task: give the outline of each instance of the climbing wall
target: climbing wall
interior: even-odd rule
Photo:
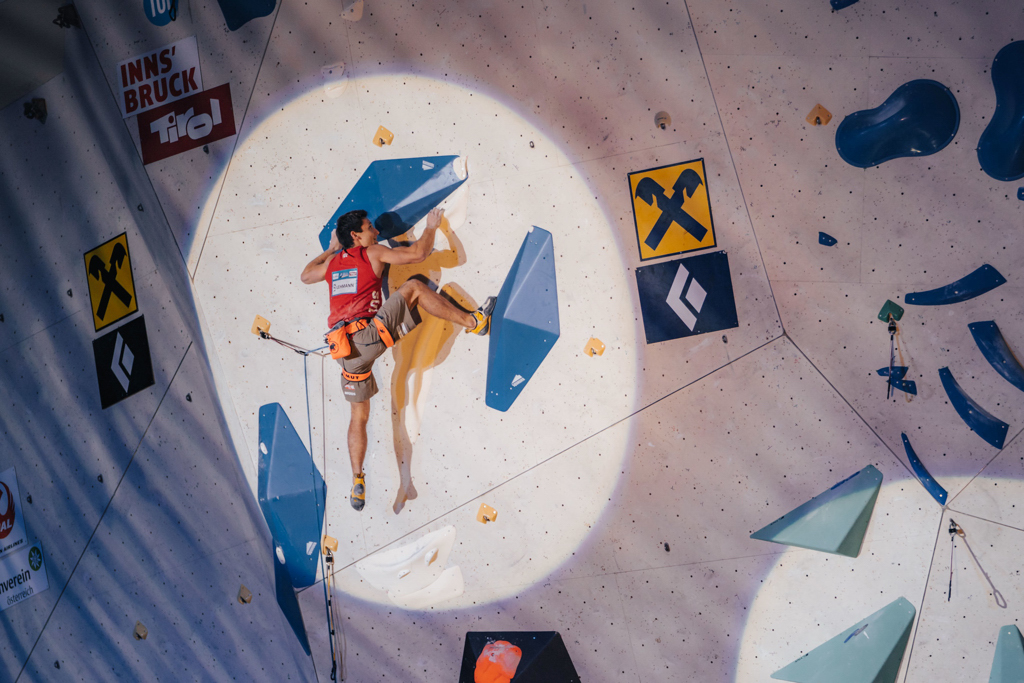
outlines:
[[[481,634],[505,634],[521,648],[520,679],[548,675],[529,634],[558,632],[557,665],[565,680],[807,680],[841,668],[848,680],[985,680],[1000,642],[1012,667],[1015,644],[1004,632],[1019,610],[1024,462],[1019,263],[1023,263],[1021,180],[1005,180],[1020,159],[978,157],[981,136],[1011,136],[1018,43],[1024,35],[1024,11],[1010,3],[976,3],[673,0],[643,6],[593,0],[538,4],[146,0],[124,8],[83,0],[64,29],[6,0],[0,9],[37,40],[40,67],[2,81],[4,267],[0,319],[2,430],[0,510],[17,499],[0,565],[25,579],[0,593],[9,640],[0,650],[5,680],[242,679],[338,679],[456,680],[482,652]],[[431,316],[378,361],[368,432],[366,509],[349,506],[348,407],[337,364],[319,350],[300,354],[251,333],[254,316],[269,319],[273,336],[305,351],[322,347],[328,311],[327,284],[302,285],[302,268],[321,252],[332,215],[368,191],[371,211],[414,223],[437,201],[447,214],[428,260],[388,271],[385,294],[416,276],[469,310],[509,284],[492,339],[479,339]],[[325,620],[325,566],[314,543],[280,543],[293,530],[269,529],[257,500],[270,458],[259,417],[270,404],[288,418],[290,463],[309,469],[313,521],[333,538],[334,639]],[[376,196],[366,177],[396,158],[411,176]],[[460,169],[440,190],[429,183],[442,158]],[[889,300],[899,312],[893,336],[880,310]]]

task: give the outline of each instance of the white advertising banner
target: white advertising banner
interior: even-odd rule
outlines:
[[[15,468],[12,467],[0,473],[0,557],[25,548],[27,541],[20,496],[17,481]]]
[[[120,89],[119,104],[124,119],[203,90],[196,36],[191,36],[148,53],[125,60],[118,64],[118,77]]]
[[[0,611],[3,611],[35,595],[48,589],[48,581],[40,543],[35,543],[20,551],[6,555],[0,559]]]

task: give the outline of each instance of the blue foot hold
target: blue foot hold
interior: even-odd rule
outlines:
[[[904,380],[908,370],[907,366],[894,366],[891,381],[891,385],[895,388],[915,396],[917,393],[916,383],[912,380]],[[885,367],[876,371],[878,375],[884,377],[889,377],[889,368]]]
[[[837,244],[837,239],[830,235],[824,232],[819,232],[819,244],[830,247]]]
[[[979,348],[986,359],[1000,375],[1018,389],[1024,392],[1024,368],[1010,349],[994,321],[984,321],[969,324],[969,328]]]
[[[1018,187],[1017,198],[1020,200],[1024,200],[1024,187],[1020,187],[1019,189]]]
[[[906,434],[901,434],[906,453],[912,469],[922,485],[925,489],[940,505],[944,506],[948,496],[947,492],[930,474],[912,447]]]
[[[509,409],[536,371],[560,335],[557,289],[552,236],[548,231],[534,227],[525,239],[498,296],[491,320],[485,402],[487,406],[503,412]]]
[[[944,305],[965,301],[981,295],[1001,285],[1006,283],[1006,279],[991,265],[985,264],[968,275],[960,279],[942,287],[926,291],[906,294],[904,299],[907,304],[918,305]]]
[[[1003,446],[1008,429],[1008,425],[986,411],[975,401],[965,393],[952,375],[948,368],[940,368],[939,375],[950,402],[969,428],[984,440],[1000,450]]]
[[[838,153],[848,164],[862,168],[872,167],[896,158],[923,156],[937,153],[950,143],[958,130],[960,115],[956,99],[946,86],[931,80],[915,80],[900,86],[877,108],[855,112],[844,119],[837,129],[835,141]]]
[[[990,176],[1001,181],[1011,181],[1024,177],[1024,41],[1015,41],[1003,47],[997,54],[992,65],[991,74],[996,97],[996,109],[988,125],[980,137],[977,150],[978,158],[983,170]],[[1024,199],[1020,192],[1017,197]]]
[[[229,30],[234,31],[253,19],[267,16],[272,13],[276,5],[276,0],[218,0],[225,21]]]
[[[384,241],[405,233],[462,184],[466,178],[460,178],[455,166],[458,156],[442,156],[374,161],[369,166],[319,233],[322,249],[327,249],[338,218],[349,211],[360,209],[367,211],[367,217],[380,233],[378,240]]]
[[[259,413],[259,440],[258,501],[272,535],[276,554],[280,553],[292,587],[301,588],[312,585],[316,579],[326,494],[325,482],[302,441],[280,404],[274,403],[261,406]]]
[[[857,0],[830,0],[831,7],[835,10],[843,9],[859,1]]]

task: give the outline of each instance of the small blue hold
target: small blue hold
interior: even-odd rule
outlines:
[[[824,232],[819,232],[819,244],[830,247],[837,244],[837,239],[830,235]]]
[[[1018,190],[1017,196],[1019,200],[1024,200],[1024,187],[1019,187]]]
[[[849,6],[859,1],[857,0],[830,0],[833,10],[839,10]]]

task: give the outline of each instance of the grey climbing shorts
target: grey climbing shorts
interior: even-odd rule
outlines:
[[[366,401],[378,393],[379,389],[372,371],[373,364],[388,348],[381,338],[376,326],[372,324],[350,336],[352,351],[348,357],[337,360],[345,372],[357,375],[370,373],[366,379],[359,381],[351,381],[342,376],[342,385],[343,393],[347,401],[357,403]],[[392,294],[378,311],[375,317],[381,321],[396,343],[416,326],[417,322],[404,297],[396,292]]]

